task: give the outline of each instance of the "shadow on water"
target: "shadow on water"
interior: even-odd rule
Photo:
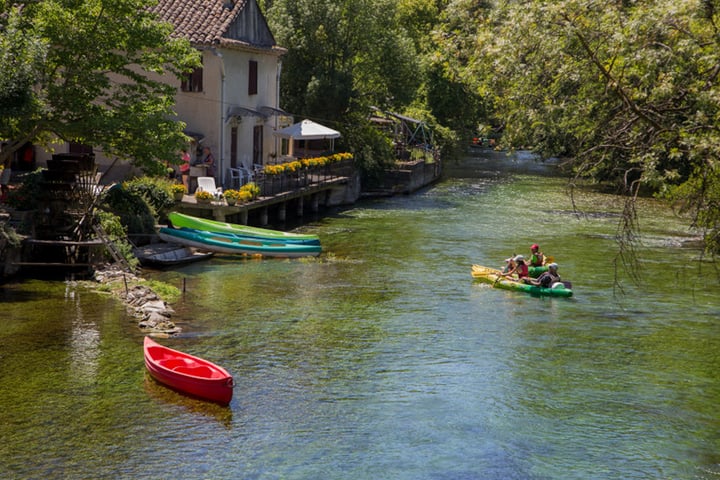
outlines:
[[[143,383],[145,390],[152,399],[159,404],[167,407],[181,409],[185,412],[213,419],[226,428],[230,429],[232,425],[233,415],[232,409],[228,406],[224,406],[188,396],[162,385],[153,379],[146,372]]]

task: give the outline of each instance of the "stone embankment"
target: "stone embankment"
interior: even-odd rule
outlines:
[[[178,333],[181,329],[174,324],[171,320],[174,310],[149,287],[141,284],[142,279],[131,273],[126,272],[113,266],[95,272],[95,281],[108,287],[111,293],[122,300],[130,310],[134,317],[138,318],[138,327],[149,333],[158,333],[171,334]]]

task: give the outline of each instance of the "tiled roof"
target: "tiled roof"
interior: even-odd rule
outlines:
[[[188,39],[192,44],[201,45],[212,45],[219,44],[228,27],[237,17],[247,5],[250,0],[158,0],[158,4],[150,9],[162,19],[174,25],[175,29],[173,36],[183,37]]]

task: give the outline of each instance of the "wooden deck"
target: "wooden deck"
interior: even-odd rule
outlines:
[[[307,209],[316,214],[321,207],[335,204],[332,197],[334,191],[344,191],[350,182],[350,176],[334,176],[330,178],[320,178],[312,179],[303,186],[293,186],[289,185],[287,189],[280,189],[275,193],[263,195],[252,201],[234,206],[227,205],[224,199],[220,199],[207,204],[199,204],[193,195],[185,195],[177,205],[177,211],[191,215],[223,221],[232,221],[232,223],[247,224],[251,216],[257,217],[257,223],[261,226],[269,225],[271,210],[275,215],[277,220],[285,222],[289,209],[295,209],[291,212],[301,218]],[[264,187],[261,191],[273,191]]]

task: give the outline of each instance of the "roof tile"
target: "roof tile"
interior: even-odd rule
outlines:
[[[159,0],[157,4],[149,9],[157,14],[160,19],[171,23],[175,28],[172,36],[187,38],[192,44],[209,45],[219,44],[228,27],[232,23],[248,4],[248,0]]]

